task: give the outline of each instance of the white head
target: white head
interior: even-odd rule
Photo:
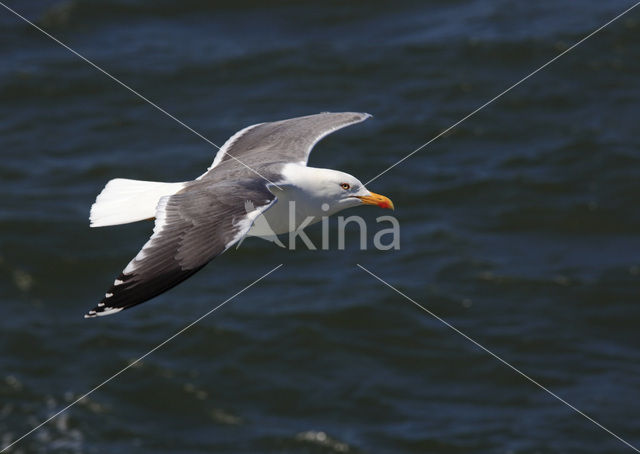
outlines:
[[[370,192],[358,179],[347,173],[330,169],[322,169],[296,165],[295,169],[287,169],[287,179],[303,192],[307,201],[311,204],[322,208],[323,214],[330,215],[347,208],[363,205],[376,205],[383,208],[391,209],[395,208],[390,199],[384,196]]]

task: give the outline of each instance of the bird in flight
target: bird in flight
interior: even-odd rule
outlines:
[[[225,143],[206,172],[192,181],[174,183],[154,182],[125,179],[114,179],[108,182],[91,207],[90,218],[91,228],[129,223],[156,218],[153,234],[135,257],[130,261],[99,303],[86,314],[86,318],[112,314],[144,302],[170,289],[200,270],[210,261],[247,236],[270,237],[295,230],[303,221],[308,225],[347,208],[364,204],[393,209],[393,203],[387,197],[371,192],[354,176],[336,170],[308,167],[307,163],[311,150],[317,142],[332,132],[368,119],[369,113],[323,113],[279,121],[256,124],[240,130]]]

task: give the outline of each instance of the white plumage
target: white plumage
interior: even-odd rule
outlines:
[[[109,181],[97,198],[90,211],[90,227],[98,227],[123,224],[154,218],[156,214],[156,207],[161,197],[174,194],[184,188],[185,183],[167,183],[117,178]]]

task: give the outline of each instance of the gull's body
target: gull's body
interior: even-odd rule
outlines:
[[[353,176],[336,170],[307,167],[307,161],[313,146],[327,134],[371,117],[362,113],[323,113],[276,122],[257,124],[241,130],[229,139],[219,151],[208,171],[193,181],[177,183],[165,183],[118,179],[110,181],[97,198],[91,209],[91,227],[122,224],[155,218],[153,235],[115,281],[103,299],[86,317],[111,314],[153,298],[181,282],[199,270],[211,260],[248,235],[267,237],[291,231],[310,216],[316,221],[343,209],[363,204],[373,204],[392,209],[394,205],[386,197],[371,193]]]

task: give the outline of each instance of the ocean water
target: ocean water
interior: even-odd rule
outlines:
[[[107,318],[82,319],[151,233],[150,222],[95,230],[88,227],[88,209],[105,183],[115,177],[177,182],[197,177],[210,165],[217,150],[9,12],[0,7],[0,412],[0,442],[5,446],[279,264],[281,268],[8,450],[15,453],[175,452],[180,453],[621,453],[634,451],[357,267],[362,265],[635,446],[640,447],[640,140],[637,133],[640,114],[640,9],[632,11],[367,186],[393,199],[402,234],[399,251],[359,250],[357,228],[350,228],[345,249],[321,250],[287,250],[253,237],[221,256],[188,281],[148,303]],[[365,111],[375,117],[324,139],[313,152],[310,165],[342,169],[366,182],[633,4],[629,1],[523,2],[465,0],[416,2],[238,2],[110,0],[4,2],[219,145],[245,125],[325,111]],[[370,207],[350,210],[368,220],[369,245],[384,212]],[[308,234],[318,245],[323,234],[317,225]]]

